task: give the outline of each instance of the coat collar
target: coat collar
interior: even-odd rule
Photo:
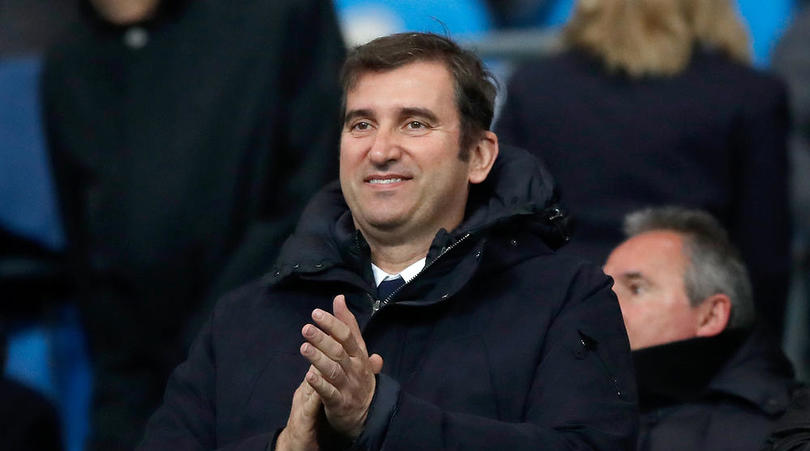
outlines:
[[[445,249],[468,235],[482,236],[489,230],[500,225],[521,222],[543,237],[543,241],[551,248],[556,248],[568,241],[567,218],[559,204],[553,179],[542,162],[524,150],[509,146],[502,146],[489,177],[482,183],[471,188],[465,220],[457,229],[449,232],[441,229],[435,237],[428,255],[428,264]],[[316,195],[305,209],[293,235],[283,245],[275,266],[267,278],[273,284],[297,277],[339,280],[361,286],[369,279],[370,250],[362,234],[354,228],[352,217],[340,190],[339,182],[335,181],[329,184]]]
[[[757,328],[753,331],[728,331],[714,337],[690,339],[639,350],[632,353],[635,366],[641,412],[646,412],[659,408],[708,399],[717,395],[736,397],[749,401],[767,414],[777,414],[783,412],[789,401],[789,393],[793,383],[792,369],[779,348],[763,329]]]

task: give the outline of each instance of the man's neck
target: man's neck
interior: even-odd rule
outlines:
[[[409,227],[384,230],[363,226],[355,221],[355,226],[363,235],[370,248],[372,262],[381,269],[390,274],[396,274],[421,259],[426,257],[435,238],[440,229],[453,230],[463,221],[463,212],[453,221],[454,215],[448,214],[442,224],[431,224],[421,227]]]
[[[428,253],[430,246],[430,242],[424,243],[405,243],[387,246],[374,243],[368,239],[371,250],[371,261],[378,267],[387,273],[392,274],[397,274],[412,264],[424,258]]]

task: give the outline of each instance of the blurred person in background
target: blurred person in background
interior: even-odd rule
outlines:
[[[544,159],[559,182],[562,198],[572,213],[575,229],[572,241],[561,251],[603,262],[611,248],[621,241],[620,225],[625,213],[650,205],[676,204],[706,209],[719,219],[740,249],[751,273],[755,300],[765,320],[781,332],[788,283],[790,226],[787,193],[787,164],[786,141],[788,122],[786,91],[782,83],[749,67],[748,37],[730,0],[580,0],[564,32],[565,51],[519,68],[509,82],[506,102],[496,129],[503,142],[528,148]]]
[[[53,316],[54,304],[65,299],[65,294],[68,290],[55,269],[58,258],[52,253],[45,250],[41,244],[8,231],[0,220],[0,291],[2,298],[0,305],[0,436],[2,440],[2,449],[10,451],[21,451],[34,450],[51,451],[65,449],[62,439],[63,435],[56,407],[43,391],[18,375],[7,375],[7,360],[8,334],[13,340],[15,331],[29,332],[24,328],[38,320],[43,322]],[[26,356],[33,360],[34,356]]]
[[[3,57],[38,54],[52,43],[65,29],[76,21],[78,15],[75,6],[69,2],[58,0],[41,0],[34,2],[27,0],[4,0],[0,5],[0,53]]]
[[[3,449],[9,451],[27,451],[31,450],[48,451],[56,451],[64,449],[57,412],[52,404],[39,393],[23,384],[3,376],[0,380],[0,435],[3,439]]]
[[[753,450],[761,447],[778,418],[786,411],[794,385],[791,366],[774,339],[755,326],[755,314],[750,285],[744,264],[719,223],[705,212],[674,207],[664,207],[633,212],[626,217],[624,227],[628,238],[611,252],[603,270],[614,279],[613,289],[618,297],[627,330],[636,370],[641,416],[639,450]]]
[[[786,337],[786,348],[799,365],[799,372],[806,381],[810,376],[810,180],[807,176],[810,172],[810,7],[805,6],[797,15],[794,21],[777,46],[773,58],[773,69],[784,78],[789,87],[793,129],[790,141],[791,201],[794,230],[793,250],[794,266],[791,297],[791,307],[796,314],[790,316],[792,327]]]
[[[91,449],[131,449],[140,437],[147,418],[158,405],[170,370],[182,359],[191,336],[208,313],[208,299],[267,271],[283,238],[289,233],[306,199],[328,180],[336,177],[340,87],[336,76],[345,51],[329,0],[260,0],[236,3],[214,0],[82,0],[83,22],[48,52],[42,85],[49,142],[74,275],[80,284],[80,302],[95,367],[95,391]]]
[[[79,329],[71,303],[71,285],[66,277],[63,259],[64,240],[54,198],[41,118],[39,87],[43,52],[68,27],[75,23],[78,15],[75,5],[59,0],[3,0],[0,4],[0,434],[3,450],[78,450],[86,423],[84,398],[76,390],[74,370],[87,362],[77,358],[67,361],[66,354],[75,357],[82,340],[65,340],[65,331],[75,332]],[[88,383],[88,377],[78,383]]]

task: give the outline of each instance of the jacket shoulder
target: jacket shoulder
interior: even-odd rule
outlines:
[[[510,92],[523,90],[538,91],[537,86],[541,86],[546,83],[552,83],[557,84],[562,81],[569,80],[573,75],[587,73],[583,69],[596,63],[581,55],[570,52],[560,52],[536,59],[518,66],[510,78],[508,88]]]
[[[540,235],[524,230],[508,230],[491,238],[485,251],[487,254],[482,271],[493,275],[503,272],[512,273],[515,286],[527,292],[537,291],[538,287],[542,287],[543,303],[553,298],[568,306],[573,303],[586,302],[601,290],[609,291],[612,286],[612,279],[603,272],[599,266],[583,258],[564,253],[557,252],[548,247]]]
[[[718,87],[733,90],[739,94],[741,99],[749,99],[776,98],[786,96],[787,88],[785,82],[780,78],[772,74],[729,59],[717,54],[704,52],[695,55],[692,63],[687,71],[695,76],[715,80]],[[754,91],[757,95],[749,95]]]
[[[263,278],[249,283],[234,289],[224,294],[216,304],[213,313],[213,318],[215,323],[236,319],[247,316],[253,316],[257,310],[268,304],[270,296],[270,283]]]

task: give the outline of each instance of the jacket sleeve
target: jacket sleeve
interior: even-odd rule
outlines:
[[[172,451],[176,450],[199,451],[216,449],[226,451],[265,451],[273,441],[277,431],[268,431],[219,448],[216,437],[215,396],[216,367],[213,354],[212,333],[214,318],[213,315],[206,324],[193,344],[187,360],[177,367],[169,378],[162,405],[148,421],[144,438],[137,449],[147,451]]]
[[[791,230],[788,187],[787,139],[789,119],[786,89],[782,83],[767,79],[768,84],[759,89],[757,95],[748,96],[744,99],[732,137],[735,155],[735,160],[731,163],[734,170],[734,198],[733,211],[730,217],[729,231],[734,242],[738,243],[743,257],[750,272],[755,302],[767,321],[781,330],[786,302],[791,262],[790,249]]]
[[[588,274],[581,274],[570,287],[569,299],[546,333],[545,345],[526,404],[524,422],[510,422],[446,411],[437,406],[409,394],[392,379],[382,376],[367,421],[366,428],[356,442],[360,449],[421,449],[604,450],[635,449],[638,424],[635,384],[629,347],[617,300],[610,288],[610,279],[594,269]]]

